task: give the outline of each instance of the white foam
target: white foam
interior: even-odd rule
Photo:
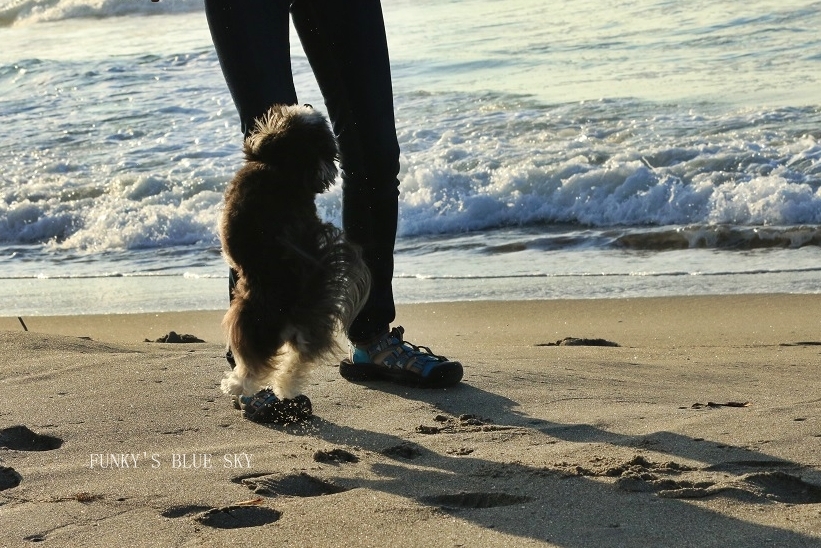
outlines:
[[[673,130],[683,115],[674,112],[638,122],[626,120],[589,122],[577,129],[548,128],[554,113],[547,109],[523,119],[520,112],[508,111],[506,120],[479,114],[453,128],[419,138],[409,132],[403,135],[410,141],[402,175],[402,235],[445,233],[538,223],[578,223],[594,226],[621,225],[730,224],[773,225],[817,223],[821,220],[821,196],[817,174],[821,168],[817,142],[814,136],[793,136],[786,132],[760,133],[756,121],[764,114],[777,119],[779,112],[729,112],[703,118],[700,134],[674,141],[654,133],[662,124]],[[747,125],[731,138],[712,132],[727,118]],[[630,136],[619,135],[624,124],[630,122]],[[577,116],[588,110],[581,104]],[[452,134],[461,130],[458,140]]]
[[[100,18],[140,14],[147,15],[179,13],[188,13],[202,10],[202,0],[161,0],[157,2],[145,0],[9,0],[0,5],[0,26],[15,24],[28,24],[49,21],[55,21],[78,18]]]

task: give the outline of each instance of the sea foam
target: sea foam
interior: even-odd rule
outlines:
[[[100,18],[142,14],[150,15],[157,14],[188,13],[202,10],[202,0],[162,0],[158,2],[152,2],[148,0],[6,0],[0,4],[0,27],[49,21],[57,21],[78,18]]]

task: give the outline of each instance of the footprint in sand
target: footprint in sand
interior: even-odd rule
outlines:
[[[439,506],[446,509],[480,509],[514,505],[529,502],[532,498],[524,496],[501,493],[469,492],[467,493],[447,494],[424,497],[420,501],[429,505]]]
[[[741,477],[744,483],[752,487],[751,491],[755,494],[777,502],[789,504],[814,504],[821,503],[821,487],[804,481],[799,477],[778,471],[755,473]]]
[[[746,460],[725,462],[698,469],[673,462],[655,463],[637,455],[630,461],[614,466],[602,463],[595,469],[587,469],[577,466],[575,470],[576,475],[607,477],[616,477],[616,488],[623,491],[653,493],[662,498],[684,499],[703,498],[718,495],[743,499],[764,499],[787,504],[821,504],[821,487],[807,482],[797,476],[778,470],[760,470],[764,468],[800,468],[799,464],[780,460]],[[727,472],[735,475],[728,480]]]
[[[281,512],[259,504],[263,499],[254,500],[252,504],[236,504],[219,508],[197,505],[174,506],[163,511],[160,515],[167,518],[175,518],[194,516],[194,520],[206,526],[222,529],[232,529],[262,526],[280,520]],[[255,474],[236,477],[232,481],[247,487],[258,495],[273,497],[277,496],[308,497],[323,496],[342,492],[348,489],[303,473],[287,475]]]
[[[17,425],[0,429],[0,449],[19,451],[45,451],[57,449],[62,445],[62,440],[56,437],[38,434],[23,425]],[[10,467],[0,466],[0,491],[16,487],[21,483],[22,477],[17,471]]]
[[[780,469],[801,468],[799,464],[790,461],[782,460],[737,460],[720,462],[703,468],[704,471],[729,472],[736,474],[743,473],[745,470],[766,468],[771,469],[782,468]]]
[[[22,476],[11,467],[0,466],[0,491],[13,488],[19,485],[22,480]]]
[[[262,526],[277,521],[282,516],[279,511],[259,505],[236,504],[218,508],[200,505],[184,505],[171,507],[160,513],[161,517],[172,518],[178,518],[192,516],[195,521],[207,526],[220,529],[232,529]]]
[[[255,506],[233,505],[220,508],[213,508],[198,515],[194,518],[197,522],[210,527],[221,529],[232,529],[262,526],[277,521],[281,517],[281,513],[276,510],[262,506]]]
[[[347,491],[348,489],[324,480],[303,473],[286,475],[273,475],[257,474],[235,478],[232,481],[246,486],[256,494],[271,497],[279,496],[302,497],[311,497],[335,494]]]
[[[63,440],[59,438],[35,433],[27,427],[23,425],[18,425],[0,429],[0,448],[21,451],[44,451],[53,450],[61,447]]]
[[[160,513],[161,517],[174,518],[178,518],[202,513],[214,509],[213,507],[200,505],[182,505],[180,506],[174,506],[167,509]]]
[[[741,500],[750,499],[764,499],[780,503],[797,505],[804,504],[816,504],[821,503],[821,487],[806,482],[799,477],[777,471],[771,471],[744,475],[734,480],[717,482],[706,482],[705,486],[690,485],[686,482],[670,482],[660,490],[650,487],[647,491],[655,491],[659,497],[676,499],[701,498],[718,495],[736,498]]]

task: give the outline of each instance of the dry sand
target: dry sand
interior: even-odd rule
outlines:
[[[627,546],[821,546],[821,375],[820,296],[761,295],[681,298],[431,304],[400,307],[398,320],[409,338],[462,361],[467,373],[458,388],[436,391],[347,383],[332,366],[317,368],[307,394],[314,403],[315,418],[297,426],[263,426],[244,420],[217,388],[225,366],[218,312],[25,318],[26,333],[16,318],[0,318],[0,516],[0,546],[93,546],[549,546],[572,547]],[[196,335],[208,342],[191,344],[147,343],[171,331]],[[566,337],[601,338],[621,346],[547,346]]]

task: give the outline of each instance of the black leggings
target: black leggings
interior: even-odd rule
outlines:
[[[323,96],[331,123],[339,142],[343,187],[343,228],[349,240],[361,246],[373,280],[369,300],[350,328],[348,335],[354,341],[365,340],[386,329],[395,317],[392,287],[394,247],[398,215],[398,194],[399,148],[396,135],[389,61],[380,0],[205,0],[206,13],[213,40],[227,84],[239,113],[243,132],[246,136],[254,128],[254,121],[274,103],[294,104],[298,102],[291,71],[288,18],[290,14]]]

